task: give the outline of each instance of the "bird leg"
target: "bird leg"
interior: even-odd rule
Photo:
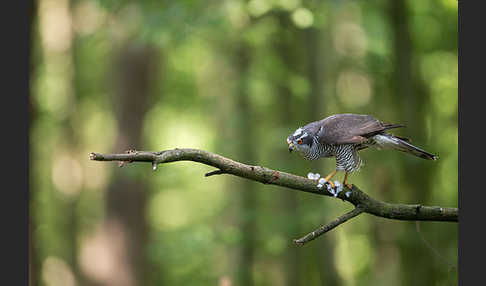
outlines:
[[[352,184],[348,184],[347,181],[349,173],[347,172],[345,172],[345,176],[343,182],[343,186],[344,184],[347,188],[352,189]]]
[[[331,186],[334,190],[335,186],[334,184],[331,180],[331,179],[335,174],[336,176],[337,170],[336,168],[335,170],[328,175],[324,178]]]

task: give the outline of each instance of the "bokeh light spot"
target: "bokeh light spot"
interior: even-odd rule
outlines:
[[[367,48],[368,43],[366,34],[361,26],[355,23],[351,22],[344,22],[344,23],[337,25],[333,33],[333,39],[334,47],[337,53],[345,56],[356,57],[361,57],[365,55]]]
[[[284,10],[291,11],[295,9],[299,6],[301,1],[299,0],[277,0],[279,1],[275,1],[278,5],[280,7],[284,9]]]
[[[63,260],[57,257],[49,256],[44,261],[42,265],[42,277],[44,281],[47,286],[72,286],[76,285],[75,278],[68,264]]]
[[[251,16],[258,17],[264,14],[271,9],[272,6],[271,5],[268,1],[262,0],[252,0],[248,2],[248,10]]]
[[[157,193],[151,200],[149,204],[149,219],[153,227],[159,230],[171,230],[182,226],[188,223],[189,219],[189,211],[188,205],[177,190],[165,190],[165,191]]]
[[[73,27],[76,32],[82,35],[88,35],[93,33],[97,31],[103,23],[105,21],[106,15],[105,11],[100,7],[97,1],[89,0],[83,0],[75,3],[73,10]]]
[[[370,101],[371,97],[371,85],[370,80],[368,76],[364,74],[352,71],[345,71],[339,74],[336,88],[339,99],[348,107],[358,107],[362,106],[366,104]]]
[[[293,12],[291,16],[292,20],[297,27],[302,28],[307,28],[313,25],[314,19],[313,13],[309,10],[305,8],[302,7],[297,9]]]
[[[82,183],[83,179],[83,174],[81,165],[78,160],[69,153],[64,153],[66,154],[61,154],[55,157],[52,168],[52,180],[56,188],[61,192],[66,195],[72,196],[78,194],[81,188]]]
[[[431,97],[434,108],[443,115],[451,115],[457,113],[457,105],[458,97],[457,99],[458,79],[458,67],[457,56],[453,53],[442,51],[430,53],[424,56],[421,62],[420,70],[426,82],[428,82],[431,90]]]
[[[49,50],[56,52],[61,52],[70,48],[72,35],[71,28],[72,21],[69,9],[69,2],[66,0],[42,0],[39,4],[40,28],[43,44]]]
[[[336,267],[345,280],[352,281],[356,275],[370,265],[372,258],[371,246],[366,235],[356,234],[347,234],[342,231],[338,235],[338,243],[336,251]]]

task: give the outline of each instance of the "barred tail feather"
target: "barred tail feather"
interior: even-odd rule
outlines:
[[[375,147],[380,148],[389,148],[408,153],[424,159],[432,160],[436,160],[438,157],[419,148],[409,143],[403,138],[391,135],[391,134],[382,133],[376,135],[372,137],[376,143]]]

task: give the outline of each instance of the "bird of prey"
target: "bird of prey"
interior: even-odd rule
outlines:
[[[286,139],[290,152],[295,149],[307,160],[314,160],[325,157],[336,157],[336,169],[324,178],[320,179],[321,188],[323,183],[328,183],[333,190],[336,186],[330,179],[339,171],[345,171],[345,176],[342,184],[351,189],[352,185],[347,183],[348,175],[360,168],[362,161],[358,155],[358,151],[370,147],[374,147],[378,149],[386,148],[401,151],[428,160],[436,160],[438,157],[419,148],[409,143],[409,139],[393,135],[386,132],[389,129],[404,127],[404,125],[387,123],[380,121],[369,115],[349,114],[335,114],[318,121],[312,122],[304,126],[299,128],[291,135]],[[309,178],[314,179],[319,179],[319,175],[315,178],[313,173],[309,173]]]

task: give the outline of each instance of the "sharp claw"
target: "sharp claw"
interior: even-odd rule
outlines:
[[[335,188],[335,184],[331,181],[328,181],[328,182],[333,189]]]
[[[328,183],[327,186],[328,191],[332,194],[335,195],[335,191],[333,187],[332,188],[331,184]]]
[[[328,181],[324,178],[319,178],[318,181],[317,187],[321,190],[324,186],[325,185],[328,191],[336,197],[337,197],[338,193],[342,191],[343,190],[343,186],[337,181],[331,182],[333,181]],[[308,176],[310,179],[314,177],[314,175],[318,175],[319,174],[315,174],[309,173]]]
[[[318,181],[317,187],[320,189],[324,188],[323,187],[327,182],[324,178],[320,178]]]
[[[334,197],[338,197],[337,196],[343,189],[342,185],[337,181],[333,182],[335,183],[336,190],[334,194]]]
[[[341,192],[343,189],[343,187],[340,182],[336,181],[332,182],[333,181],[328,181],[324,178],[320,178],[318,181],[317,187],[320,189],[321,189],[325,186],[324,185],[326,186],[328,191],[335,197],[337,197],[340,191]]]

